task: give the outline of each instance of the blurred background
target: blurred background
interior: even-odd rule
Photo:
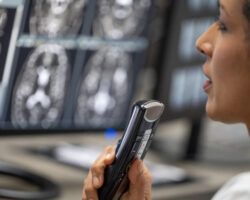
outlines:
[[[247,169],[249,165],[250,149],[247,130],[242,124],[228,125],[208,120],[203,109],[207,98],[202,89],[205,78],[202,72],[202,64],[205,58],[195,50],[195,40],[217,17],[217,0],[204,1],[200,0],[40,0],[0,0],[0,172],[0,198],[25,199],[52,199],[61,200],[81,198],[82,182],[91,164],[106,145],[114,145],[121,136],[130,115],[131,107],[135,101],[145,99],[155,99],[164,103],[166,108],[146,159],[146,163],[153,174],[153,199],[175,200],[182,199],[203,200],[210,199],[216,190],[228,179],[234,175]],[[14,194],[12,190],[19,191]]]

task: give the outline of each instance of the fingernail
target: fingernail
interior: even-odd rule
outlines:
[[[93,179],[93,183],[95,187],[98,187],[99,185],[99,180],[97,176],[94,176]]]

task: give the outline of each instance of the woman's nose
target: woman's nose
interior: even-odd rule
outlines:
[[[213,32],[211,30],[211,26],[207,31],[202,34],[196,41],[196,47],[198,51],[207,56],[210,57],[212,56],[213,48]]]
[[[196,45],[195,43],[196,48],[200,53],[204,54],[204,52],[202,48],[202,44],[201,37],[200,35],[199,37],[196,41]]]
[[[200,41],[199,38],[196,43],[196,47],[199,52],[206,56],[211,57],[212,55],[212,51],[213,47],[212,49],[212,44],[209,42]]]

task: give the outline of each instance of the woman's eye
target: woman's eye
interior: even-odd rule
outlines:
[[[219,31],[224,32],[226,32],[228,29],[224,22],[220,19],[220,13],[217,17],[216,15],[214,22],[217,26]]]
[[[217,21],[218,29],[219,30],[222,32],[226,32],[228,30],[226,26],[222,21],[219,20]]]

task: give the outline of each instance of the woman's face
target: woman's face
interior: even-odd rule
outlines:
[[[218,21],[211,25],[209,29],[204,33],[200,37],[197,41],[197,47],[202,53],[206,55],[206,61],[203,67],[203,70],[208,79],[204,85],[204,89],[208,96],[206,107],[207,114],[213,119],[229,123],[232,122],[245,122],[250,128],[250,39],[247,39],[247,33],[248,23],[249,23],[243,14],[243,0],[220,0],[220,15]]]

